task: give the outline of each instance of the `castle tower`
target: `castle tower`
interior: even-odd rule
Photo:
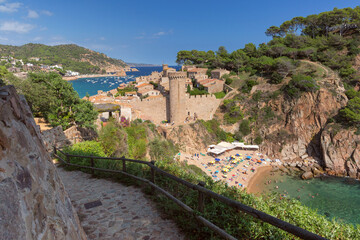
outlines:
[[[179,124],[183,123],[186,117],[186,90],[185,83],[187,75],[187,73],[185,72],[169,72],[168,75],[169,79],[169,83],[170,117],[170,123],[174,122],[175,124]]]

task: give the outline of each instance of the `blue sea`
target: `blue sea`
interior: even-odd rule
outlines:
[[[360,224],[360,181],[348,178],[333,177],[327,176],[329,177],[316,178],[309,180],[301,180],[299,176],[290,176],[286,175],[282,176],[278,172],[273,176],[267,176],[266,180],[273,179],[270,185],[263,185],[264,192],[275,192],[284,196],[289,197],[296,198],[305,205],[313,209],[317,209],[320,214],[325,215],[329,219],[336,218],[336,219],[346,223],[356,224]]]
[[[109,76],[105,77],[87,78],[81,78],[73,81],[69,81],[73,86],[73,87],[78,94],[82,99],[87,93],[91,96],[97,94],[98,90],[108,91],[116,88],[122,83],[127,83],[131,81],[135,81],[135,77],[151,75],[150,74],[154,71],[162,72],[162,66],[157,67],[136,67],[140,71],[134,72],[127,72],[127,76],[125,77]],[[182,67],[179,66],[170,66],[178,70]]]

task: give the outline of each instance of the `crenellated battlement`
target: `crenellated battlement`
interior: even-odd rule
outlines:
[[[200,99],[204,98],[209,99],[216,99],[215,95],[211,94],[203,95],[191,95],[187,94],[188,98],[191,99]]]
[[[185,72],[169,72],[168,74],[169,80],[178,79],[186,79],[187,77],[187,73]]]

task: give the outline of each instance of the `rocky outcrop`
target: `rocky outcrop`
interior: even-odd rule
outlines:
[[[189,125],[180,126],[173,128],[170,132],[166,133],[166,138],[172,141],[176,144],[178,144],[182,152],[193,153],[201,151],[205,152],[210,144],[215,144],[217,143],[214,135],[208,132],[201,122],[197,122]]]
[[[64,133],[66,137],[72,144],[75,143],[84,141],[93,140],[97,138],[97,132],[92,129],[88,128],[84,128],[77,126],[72,126],[64,131]]]
[[[0,200],[0,239],[86,239],[86,235],[81,227],[78,217],[73,208],[70,200],[67,194],[48,153],[42,142],[40,133],[35,123],[31,112],[25,100],[18,96],[14,87],[10,86],[0,88]]]
[[[42,138],[47,151],[52,153],[54,145],[55,147],[61,148],[65,146],[70,145],[71,143],[68,139],[63,130],[61,126],[58,126],[51,129],[47,130],[41,132]]]
[[[340,176],[348,176],[360,179],[360,136],[355,134],[355,129],[344,129],[343,127],[336,124],[331,124],[325,128],[321,135],[321,145],[322,157],[325,167],[330,174],[334,174]]]
[[[52,152],[54,146],[61,148],[68,145],[88,140],[93,140],[97,138],[97,134],[94,130],[85,128],[82,128],[77,126],[73,126],[69,128],[64,131],[63,130],[61,126],[58,126],[51,129],[43,131],[41,133],[43,141],[48,152]]]
[[[336,115],[339,109],[346,105],[347,99],[343,93],[335,94],[322,87],[319,91],[305,93],[298,99],[290,101],[282,97],[275,101],[269,104],[276,113],[281,116],[281,120],[270,126],[265,126],[260,130],[265,137],[265,141],[262,145],[262,150],[268,155],[281,158],[285,160],[304,159],[309,156],[320,158],[321,154],[319,137],[322,129],[326,126],[328,119]]]

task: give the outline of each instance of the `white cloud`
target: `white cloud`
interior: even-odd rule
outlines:
[[[5,37],[1,37],[0,35],[0,41],[8,41],[9,39]]]
[[[153,34],[153,36],[161,36],[167,34],[164,32],[160,32]]]
[[[21,4],[22,3],[15,2],[17,3],[6,3],[2,5],[0,5],[0,12],[4,12],[9,13],[15,12],[20,8]],[[0,3],[5,3],[3,2],[5,1],[1,2]]]
[[[43,10],[42,13],[43,14],[48,16],[52,16],[53,14],[53,13],[47,10]]]
[[[38,37],[40,36],[33,38],[33,41],[38,41],[42,40],[42,37]]]
[[[22,23],[14,21],[8,21],[0,23],[0,31],[4,31],[20,33],[26,33],[30,31],[34,28],[34,25],[29,24],[25,23]]]
[[[107,38],[103,37],[98,38],[103,41],[106,40],[106,39]]]
[[[36,11],[32,10],[29,10],[28,13],[28,18],[38,18],[39,16],[39,15]]]

